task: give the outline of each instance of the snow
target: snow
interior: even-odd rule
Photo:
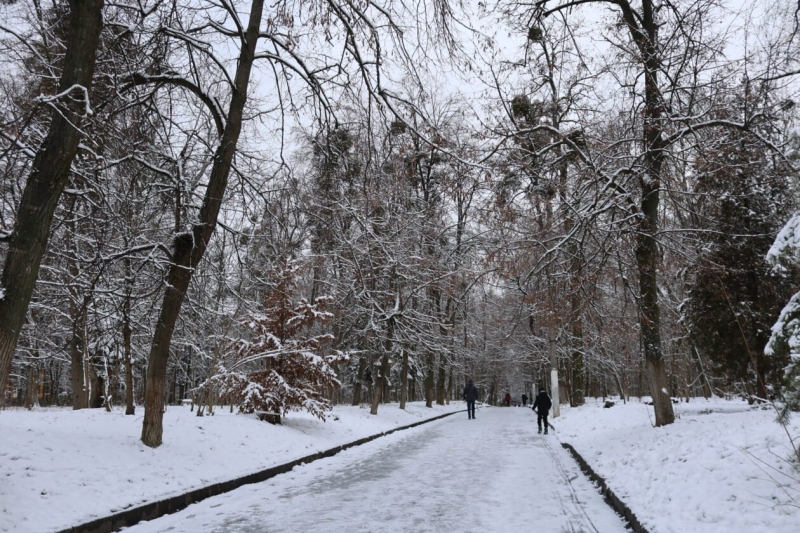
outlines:
[[[189,407],[170,407],[164,417],[164,444],[156,449],[147,448],[139,441],[143,411],[138,408],[136,416],[125,416],[123,411],[52,409],[30,411],[13,409],[0,412],[0,532],[31,532],[56,531],[131,507],[274,466],[371,435],[464,408],[463,401],[428,409],[421,403],[408,403],[405,413],[395,404],[381,405],[377,416],[369,415],[369,409],[346,406],[335,407],[328,420],[323,422],[306,413],[292,413],[284,419],[284,426],[274,426],[258,420],[255,415],[229,414],[228,410],[217,408],[214,416],[196,417]]]
[[[794,533],[800,520],[800,472],[791,468],[789,440],[771,408],[752,406],[741,400],[697,399],[676,405],[676,423],[655,429],[653,408],[636,399],[604,410],[600,399],[578,408],[562,407],[562,416],[551,420],[556,430],[546,437],[535,434],[535,414],[524,408],[482,408],[472,422],[462,413],[379,439],[258,484],[190,506],[182,513],[130,528],[134,531],[347,531],[529,531],[533,524],[539,531],[619,531],[615,521],[558,441],[571,443],[651,533]],[[187,407],[172,407],[166,412],[164,445],[154,450],[140,444],[141,410],[135,417],[99,410],[0,410],[0,531],[38,532],[57,531],[129,507],[276,465],[376,433],[464,407],[461,401],[429,410],[415,402],[403,413],[395,403],[381,406],[378,417],[359,407],[338,406],[324,423],[305,413],[291,413],[284,426],[272,426],[249,415],[232,415],[220,409],[214,417],[197,418]],[[789,434],[800,436],[800,418],[792,417]]]
[[[800,292],[794,294],[787,304],[781,311],[778,319],[771,329],[772,333],[771,337],[764,351],[766,355],[774,355],[775,344],[780,339],[785,337],[790,352],[790,356],[794,359],[800,356],[800,324],[795,316],[797,316],[800,309]]]
[[[778,268],[781,263],[788,262],[800,262],[800,213],[795,213],[778,234],[766,257],[767,261]]]
[[[560,439],[573,445],[599,475],[606,479],[611,490],[629,506],[650,533],[752,533],[756,532],[795,533],[800,523],[800,471],[793,471],[788,461],[792,454],[789,440],[782,427],[775,422],[776,414],[772,408],[750,406],[742,400],[702,399],[674,405],[678,418],[675,423],[661,428],[653,428],[653,408],[635,399],[625,404],[619,401],[611,409],[603,409],[601,401],[590,400],[580,408],[562,408],[562,417],[552,420]],[[800,433],[800,424],[796,416],[790,431],[796,438]]]
[[[625,533],[624,523],[603,501],[601,495],[582,475],[575,462],[553,436],[536,435],[535,415],[529,409],[496,407],[480,409],[474,421],[461,414],[380,439],[323,460],[295,468],[291,473],[193,505],[181,512],[127,529],[129,533],[224,531],[290,533],[299,532],[453,532],[466,533],[542,531],[547,532]]]

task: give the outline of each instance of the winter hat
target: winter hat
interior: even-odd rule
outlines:
[[[545,392],[545,389],[544,388],[540,388],[539,391],[541,393]]]

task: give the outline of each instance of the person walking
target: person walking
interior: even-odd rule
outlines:
[[[544,388],[540,388],[537,396],[533,404],[532,408],[537,414],[538,433],[542,434],[542,426],[544,422],[544,435],[548,434],[548,412],[552,405],[552,403]]]
[[[521,397],[522,402],[522,406],[525,407],[527,404],[528,397],[527,395],[523,393]]]
[[[467,403],[468,419],[475,419],[475,404],[477,397],[477,390],[473,382],[473,380],[469,379],[464,389],[462,396]]]
[[[504,398],[504,402],[506,406],[510,406],[511,400],[511,396],[509,392],[507,392]]]

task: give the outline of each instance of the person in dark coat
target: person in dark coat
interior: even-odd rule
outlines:
[[[544,388],[540,388],[539,393],[535,399],[532,408],[537,414],[538,433],[542,433],[542,426],[544,422],[544,434],[548,434],[548,412],[552,405],[552,403]]]
[[[528,396],[527,395],[523,393],[521,397],[523,407],[527,405]]]
[[[511,400],[511,396],[509,392],[507,392],[504,398],[504,402],[506,406],[510,406]]]
[[[464,389],[462,397],[467,403],[468,419],[475,419],[475,404],[477,397],[477,390],[471,378],[467,383]]]

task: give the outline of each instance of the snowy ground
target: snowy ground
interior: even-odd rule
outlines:
[[[0,532],[46,532],[59,530],[131,507],[280,464],[370,435],[464,408],[463,401],[447,406],[426,409],[423,403],[410,403],[404,413],[395,405],[381,405],[378,416],[370,416],[369,410],[356,407],[337,407],[326,423],[302,413],[290,413],[283,426],[273,426],[248,415],[230,415],[226,409],[218,409],[215,416],[198,418],[185,407],[169,407],[164,420],[164,444],[156,449],[146,448],[139,440],[143,411],[139,409],[136,416],[125,416],[122,411],[86,410],[74,411],[67,409],[29,411],[23,410],[0,410]]]
[[[609,409],[602,409],[602,402],[592,400],[578,409],[562,408],[562,417],[552,421],[559,439],[574,445],[595,471],[607,480],[610,488],[628,505],[651,533],[795,533],[800,531],[800,473],[793,471],[787,460],[791,456],[789,439],[781,426],[775,423],[775,411],[750,406],[744,401],[707,400],[699,399],[675,405],[679,418],[674,424],[658,429],[652,427],[653,409],[635,399],[626,405],[620,403]],[[794,415],[791,426],[792,435],[800,442],[800,415]]]
[[[186,532],[290,533],[363,532],[470,532],[625,533],[623,522],[603,501],[596,489],[583,477],[574,461],[552,436],[537,435],[531,411],[526,409],[492,408],[479,411],[475,421],[457,415],[383,438],[304,466],[260,484],[247,486],[191,506],[182,512],[126,529],[126,533]]]
[[[607,409],[593,399],[577,410],[564,407],[548,440],[532,433],[536,422],[528,409],[487,408],[479,410],[477,421],[468,421],[464,413],[392,435],[253,486],[197,504],[180,515],[190,531],[328,531],[332,530],[414,531],[585,531],[614,532],[616,525],[606,525],[582,476],[556,440],[571,442],[652,533],[794,533],[800,530],[800,477],[785,460],[790,456],[788,439],[771,411],[750,407],[743,401],[699,400],[677,405],[678,421],[664,428],[652,428],[652,409],[636,400]],[[134,417],[97,410],[0,410],[0,532],[52,532],[130,507],[283,463],[330,447],[464,407],[462,402],[431,410],[415,402],[404,413],[394,405],[383,405],[375,418],[366,409],[338,407],[326,424],[302,414],[291,414],[285,426],[275,426],[223,410],[213,417],[198,418],[186,408],[170,408],[165,417],[165,444],[154,451],[140,444],[141,412]],[[168,518],[139,526],[141,531],[160,531],[176,524]],[[800,436],[800,416],[794,416],[791,434]]]

